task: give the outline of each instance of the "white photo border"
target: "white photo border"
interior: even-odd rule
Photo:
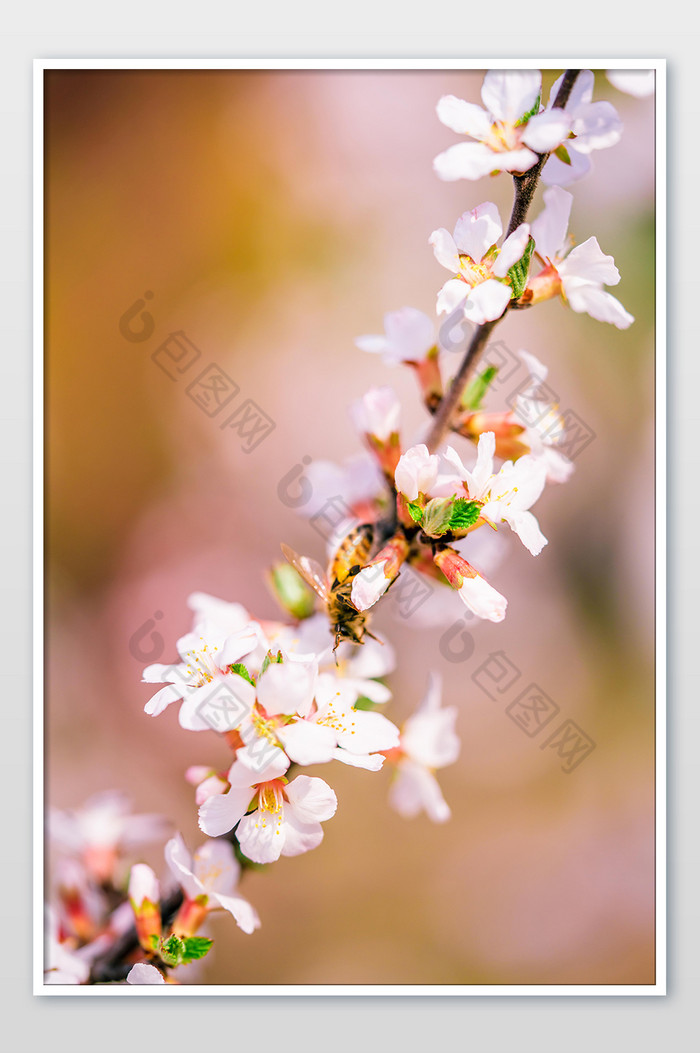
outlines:
[[[667,176],[666,59],[653,58],[536,59],[526,58],[493,59],[483,57],[467,60],[429,58],[395,59],[242,58],[229,60],[204,58],[34,59],[33,194],[33,645],[34,662],[33,701],[33,990],[35,996],[164,997],[199,996],[420,996],[666,996],[667,973],[667,620],[667,349],[666,244]],[[655,424],[655,492],[656,684],[655,713],[655,984],[471,985],[467,984],[287,985],[48,985],[44,983],[44,762],[44,194],[44,73],[49,70],[391,70],[475,70],[517,68],[558,69],[642,69],[655,71],[655,231],[656,235]]]

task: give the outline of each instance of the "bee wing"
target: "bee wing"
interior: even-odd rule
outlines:
[[[299,555],[287,545],[282,542],[281,549],[286,559],[297,571],[303,579],[326,604],[330,601],[330,595],[326,575],[320,564],[311,558]]]

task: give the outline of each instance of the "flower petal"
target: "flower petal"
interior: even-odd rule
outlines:
[[[500,318],[507,306],[511,298],[511,287],[494,279],[489,279],[475,287],[469,294],[464,304],[464,312],[467,319],[478,325]]]
[[[489,116],[483,108],[475,104],[469,103],[452,95],[447,95],[440,98],[437,105],[437,114],[440,121],[454,132],[480,139],[489,134],[491,127]]]
[[[553,261],[564,254],[566,237],[573,197],[570,193],[557,186],[551,186],[543,194],[545,207],[531,225],[531,233],[535,241],[535,248],[540,257]]]
[[[614,145],[620,140],[623,130],[623,125],[616,110],[609,102],[599,101],[581,108],[577,113],[573,122],[573,130],[576,137],[576,150],[581,153],[587,154],[597,149],[607,148]]]
[[[477,180],[487,175],[497,167],[496,159],[498,155],[485,144],[480,142],[461,142],[450,147],[435,157],[433,164],[434,171],[442,181],[455,181],[460,179]]]
[[[655,89],[655,70],[632,70],[626,69],[624,70],[607,70],[606,75],[611,84],[620,91],[639,98],[648,96],[653,94]]]
[[[283,813],[267,812],[256,811],[242,818],[237,829],[236,835],[244,854],[255,863],[263,864],[276,861],[282,853],[287,831],[287,822],[283,820]]]
[[[301,822],[295,814],[285,814],[285,836],[281,854],[285,856],[297,856],[317,847],[323,839],[323,829],[318,822],[307,823]]]
[[[552,109],[535,116],[528,121],[522,134],[522,140],[526,145],[539,154],[549,152],[555,149],[567,138],[571,129],[571,119],[563,109]]]
[[[469,287],[464,281],[455,278],[448,280],[438,293],[436,308],[438,314],[446,313],[450,314],[458,308],[463,305],[469,292]]]
[[[412,818],[424,811],[433,822],[445,822],[451,817],[451,811],[445,801],[437,781],[432,773],[421,766],[405,758],[400,765],[389,792],[389,803],[403,818]]]
[[[441,265],[454,273],[459,273],[460,268],[459,251],[455,242],[452,236],[445,228],[440,228],[432,232],[429,239],[429,243],[432,247],[436,258]]]
[[[530,226],[526,223],[522,223],[504,242],[498,255],[492,271],[497,278],[505,278],[510,268],[520,260],[524,254],[530,238]]]
[[[454,242],[459,252],[467,255],[476,262],[481,261],[488,251],[501,237],[503,230],[498,208],[491,202],[484,202],[470,211],[463,213],[456,223],[454,231]]]
[[[351,602],[359,612],[363,612],[371,608],[384,594],[390,586],[391,580],[383,574],[388,560],[383,560],[364,568],[354,577],[351,590]]]
[[[291,810],[300,822],[305,823],[326,821],[334,815],[337,809],[337,798],[333,790],[321,778],[299,775],[286,786],[286,794]]]
[[[583,284],[571,283],[566,290],[567,299],[570,307],[577,313],[585,312],[597,320],[615,325],[618,329],[626,329],[634,322],[634,318],[614,296],[599,287],[587,283]]]
[[[466,607],[480,618],[494,622],[499,622],[504,619],[507,607],[507,600],[480,575],[476,574],[472,577],[465,576],[459,594]]]
[[[565,292],[568,298],[567,284],[570,279],[579,279],[590,283],[610,285],[616,285],[620,280],[620,275],[612,257],[603,253],[596,238],[592,237],[581,244],[574,247],[563,262],[557,264],[557,269],[564,285]]]
[[[245,814],[254,795],[254,791],[252,787],[246,788],[232,788],[225,794],[216,795],[207,799],[199,809],[199,827],[209,837],[218,837],[226,833],[234,827]]]
[[[337,735],[331,728],[320,725],[312,721],[300,720],[278,729],[278,737],[283,744],[288,757],[297,764],[306,765],[318,763],[326,763],[332,759],[337,745]]]
[[[260,919],[256,911],[248,901],[239,896],[216,894],[212,898],[220,907],[226,910],[232,915],[243,932],[250,935],[261,926]]]
[[[147,963],[136,963],[130,970],[126,978],[126,983],[133,985],[152,985],[165,984],[165,979],[158,969],[152,965]]]
[[[144,711],[149,715],[156,716],[163,712],[172,702],[176,701],[182,697],[182,690],[174,685],[169,684],[157,692],[144,706]]]
[[[541,89],[541,74],[539,70],[489,70],[485,76],[481,91],[482,100],[486,108],[499,120],[514,124],[533,108]]]
[[[571,163],[567,164],[559,159],[555,154],[550,155],[542,171],[542,180],[545,185],[550,185],[554,184],[563,187],[568,185],[586,175],[592,166],[588,156],[575,149],[571,140],[566,146]]]

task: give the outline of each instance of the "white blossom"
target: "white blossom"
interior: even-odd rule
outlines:
[[[474,141],[456,144],[438,156],[434,162],[435,171],[443,180],[477,179],[496,171],[519,173],[529,170],[538,160],[538,154],[555,149],[569,134],[572,125],[569,117],[562,109],[531,113],[539,104],[541,92],[541,72],[536,70],[488,71],[483,82],[481,94],[485,109],[450,95],[440,98],[437,109],[439,120],[453,131],[469,136]]]
[[[357,338],[355,342],[358,348],[367,352],[381,354],[385,364],[393,366],[403,362],[420,362],[436,344],[435,325],[432,319],[422,312],[412,307],[404,307],[384,315],[385,335],[366,335]]]
[[[232,845],[228,841],[219,839],[206,841],[190,856],[181,835],[178,834],[165,845],[165,858],[169,869],[189,900],[199,900],[204,897],[203,905],[209,910],[220,908],[229,912],[243,931],[249,935],[261,925],[256,911],[247,900],[235,893],[240,874],[240,865],[236,859]]]
[[[441,680],[434,672],[430,677],[427,692],[417,711],[406,722],[401,732],[400,746],[396,760],[397,770],[390,788],[390,805],[403,816],[410,819],[424,810],[433,822],[444,822],[450,818],[451,813],[433,772],[455,762],[459,754],[460,743],[454,729],[457,716],[457,707],[441,708]]]
[[[255,863],[269,863],[281,856],[295,856],[318,846],[323,838],[321,823],[334,816],[338,801],[331,788],[322,779],[301,775],[288,782],[284,777],[290,762],[281,749],[262,770],[257,770],[255,761],[247,748],[237,750],[237,758],[229,772],[230,790],[225,794],[209,798],[199,809],[199,826],[208,836],[217,837],[236,827],[236,836],[244,854]]]
[[[511,299],[512,289],[506,280],[509,270],[524,256],[531,232],[528,224],[523,223],[507,238],[499,251],[497,244],[503,233],[502,223],[496,206],[490,202],[484,202],[472,210],[463,214],[457,222],[452,236],[444,227],[434,231],[429,239],[439,263],[455,275],[441,288],[437,301],[437,313],[451,312],[461,305],[467,319],[477,324],[496,319],[502,315]]]

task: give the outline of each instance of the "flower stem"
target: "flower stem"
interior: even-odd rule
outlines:
[[[451,426],[451,422],[480,357],[485,348],[492,330],[506,315],[507,309],[499,318],[485,323],[477,327],[458,371],[448,391],[437,405],[432,426],[425,442],[429,450],[433,454],[443,442]],[[537,163],[528,172],[513,176],[515,195],[506,237],[515,231],[525,220],[534,195],[541,172],[550,153],[539,154]],[[568,100],[580,70],[566,70],[552,108],[564,108]]]

